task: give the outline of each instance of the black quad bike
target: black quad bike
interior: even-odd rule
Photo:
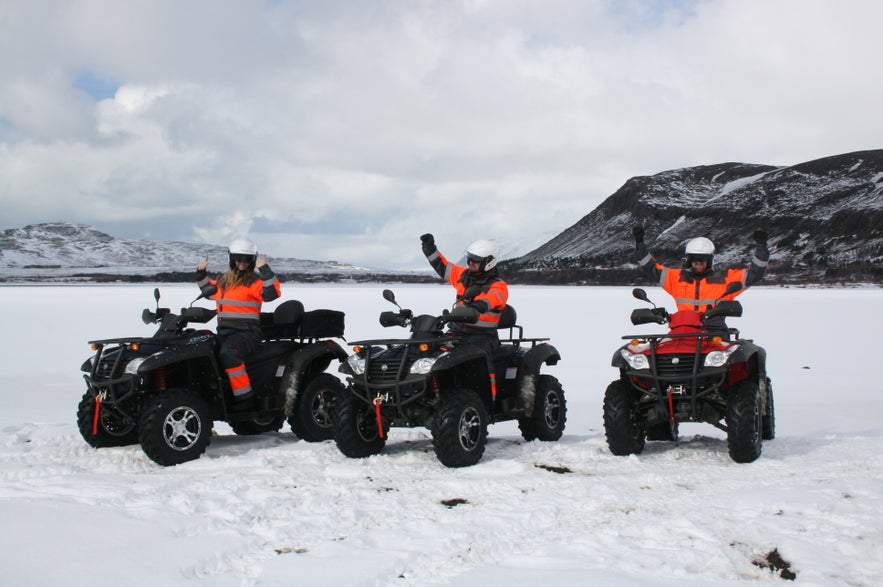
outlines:
[[[251,435],[280,430],[286,418],[296,435],[307,442],[331,439],[331,411],[343,385],[335,375],[325,372],[332,360],[345,361],[347,354],[336,341],[324,339],[344,336],[344,313],[331,310],[304,311],[303,303],[293,299],[280,303],[272,313],[260,313],[263,339],[257,351],[246,358],[246,365],[256,397],[253,407],[236,410],[228,378],[218,363],[219,339],[211,330],[189,328],[189,324],[205,324],[215,316],[216,310],[191,306],[176,314],[159,306],[159,289],[153,291],[158,308],[142,312],[143,323],[160,325],[153,336],[89,341],[95,353],[81,366],[88,389],[79,403],[77,417],[79,431],[88,444],[96,448],[140,444],[146,455],[160,465],[171,466],[199,458],[210,442],[214,420],[228,422],[236,434]]]
[[[766,352],[750,340],[741,338],[738,329],[708,330],[702,325],[705,319],[716,317],[741,317],[743,308],[738,301],[722,300],[706,312],[680,311],[670,314],[663,308],[643,308],[632,311],[631,322],[636,325],[652,323],[669,325],[669,333],[628,335],[621,338],[631,341],[617,350],[611,364],[620,370],[620,377],[609,385],[604,396],[603,413],[608,448],[615,455],[639,454],[647,440],[677,441],[679,422],[706,422],[726,432],[729,455],[735,461],[741,463],[753,462],[761,455],[762,440],[773,439],[776,434],[772,385],[766,371]],[[634,298],[651,303],[643,289],[633,289]],[[730,284],[726,294],[738,292],[740,284]]]
[[[385,311],[380,314],[381,326],[410,327],[411,338],[368,340],[349,343],[355,350],[339,370],[347,375],[348,386],[336,404],[333,433],[336,444],[343,454],[352,458],[367,457],[383,451],[390,427],[425,427],[431,430],[434,451],[440,462],[449,467],[464,467],[477,463],[484,453],[488,423],[517,420],[522,436],[527,440],[557,441],[562,435],[566,418],[566,405],[563,388],[554,376],[539,373],[543,364],[554,365],[561,359],[557,349],[544,338],[524,338],[522,327],[516,325],[516,311],[508,305],[501,316],[499,331],[508,330],[508,339],[503,338],[492,359],[480,347],[461,343],[454,334],[442,332],[448,322],[476,322],[477,311],[462,306],[450,312],[446,310],[440,315],[416,315],[397,304],[393,292],[384,289],[383,297],[398,307],[399,312]]]

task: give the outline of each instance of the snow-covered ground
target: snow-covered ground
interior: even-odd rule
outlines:
[[[625,288],[512,286],[510,299],[528,336],[549,336],[563,355],[560,364],[543,370],[560,378],[570,406],[565,436],[557,443],[523,442],[512,422],[491,426],[488,448],[478,466],[447,470],[434,456],[428,431],[394,429],[383,454],[364,460],[347,460],[332,443],[302,443],[288,429],[259,437],[236,437],[225,424],[217,424],[211,445],[201,459],[169,469],[154,464],[135,446],[94,451],[80,438],[75,425],[76,405],[85,389],[78,367],[90,353],[86,340],[152,333],[139,319],[142,307],[152,306],[152,285],[134,286],[0,286],[4,328],[0,343],[0,565],[3,585],[126,585],[297,586],[535,585],[690,586],[782,583],[792,575],[798,585],[877,586],[883,584],[883,393],[878,329],[883,321],[883,297],[879,288],[817,289],[757,287],[743,294],[744,317],[729,322],[767,348],[776,402],[777,434],[754,464],[735,464],[728,456],[723,433],[708,425],[682,425],[679,444],[651,442],[640,456],[614,457],[607,450],[601,419],[603,389],[616,374],[609,361],[623,334],[651,331],[628,323],[629,310],[640,305]],[[381,297],[382,285],[306,286],[283,284],[284,298],[300,298],[309,310],[321,307],[346,310],[348,340],[388,335],[377,323],[379,311],[392,308]],[[447,286],[393,286],[402,305],[424,313],[447,306],[453,295]],[[163,306],[184,307],[196,296],[196,286],[163,286]],[[664,291],[646,287],[655,302],[671,307]],[[771,569],[769,559],[789,570]]]

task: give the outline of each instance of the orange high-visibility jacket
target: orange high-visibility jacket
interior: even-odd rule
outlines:
[[[264,265],[249,277],[243,285],[239,285],[222,291],[218,287],[219,275],[210,279],[205,271],[197,272],[198,285],[207,298],[214,299],[217,303],[217,313],[218,328],[227,328],[252,330],[259,327],[260,315],[262,303],[277,299],[281,294],[281,286],[275,275],[268,266]]]
[[[470,305],[477,308],[480,312],[478,320],[475,324],[457,324],[456,328],[461,331],[470,332],[495,331],[499,324],[500,314],[506,306],[508,295],[508,287],[505,281],[495,276],[491,276],[472,285],[467,285],[469,276],[467,268],[450,262],[437,250],[427,257],[430,263],[439,275],[455,288],[457,295],[456,305]]]
[[[760,281],[765,274],[769,257],[769,251],[765,245],[758,245],[748,268],[734,269],[714,269],[702,275],[695,275],[691,269],[667,267],[657,262],[650,254],[645,244],[641,243],[638,252],[639,259],[638,263],[645,273],[653,279],[675,299],[678,310],[691,310],[703,312],[720,299],[733,299],[749,287]],[[724,296],[727,285],[733,282],[741,283],[742,288],[735,293]]]

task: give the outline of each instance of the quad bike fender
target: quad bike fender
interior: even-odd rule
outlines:
[[[525,417],[532,418],[536,393],[536,384],[542,364],[555,365],[560,359],[560,354],[554,346],[548,343],[541,343],[531,348],[523,355],[520,363],[518,379],[518,387],[520,398],[520,402],[525,411]]]
[[[293,353],[286,364],[286,375],[282,380],[280,393],[284,393],[284,412],[288,418],[293,412],[297,397],[310,375],[324,372],[334,358],[341,362],[346,360],[347,354],[342,347],[332,340],[325,340],[305,345]],[[293,376],[294,385],[286,386],[286,379],[290,380]]]
[[[151,372],[155,370],[169,365],[188,361],[196,359],[203,360],[210,360],[213,364],[216,362],[213,347],[209,342],[201,342],[197,344],[165,348],[147,357],[138,369],[139,373]]]
[[[740,339],[737,341],[740,346],[739,350],[736,351],[731,358],[731,362],[736,363],[743,362],[748,364],[750,368],[750,377],[756,380],[766,376],[766,353],[765,349],[757,345],[753,341],[746,339]]]
[[[456,346],[451,350],[441,355],[432,368],[432,372],[444,371],[465,363],[477,360],[480,360],[486,369],[488,356],[482,348],[473,345],[465,344]]]
[[[286,370],[293,370],[302,375],[321,372],[325,371],[333,359],[343,362],[347,359],[347,354],[342,347],[334,341],[330,340],[325,340],[306,345],[294,352],[291,356],[286,365]]]
[[[540,343],[525,352],[521,360],[521,371],[524,373],[528,372],[533,374],[538,375],[542,364],[553,365],[557,364],[561,357],[557,349],[552,345],[548,343]]]

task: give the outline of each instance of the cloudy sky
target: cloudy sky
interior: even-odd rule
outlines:
[[[269,256],[341,261],[386,268],[423,268],[418,235],[433,231],[442,251],[455,258],[473,238],[496,238],[510,253],[543,242],[575,223],[631,177],[687,166],[733,161],[787,165],[845,152],[883,147],[882,3],[876,0],[299,0],[37,0],[0,0],[0,230],[49,221],[82,222],[119,237],[227,244],[234,235],[249,234]]]

